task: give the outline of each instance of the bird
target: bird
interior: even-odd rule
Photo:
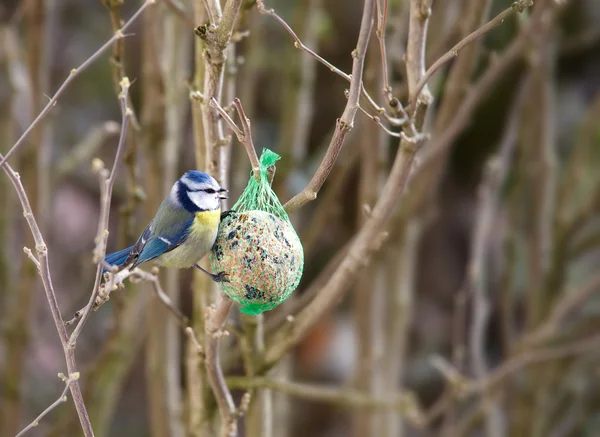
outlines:
[[[200,267],[198,263],[211,249],[215,242],[220,221],[232,211],[221,212],[221,200],[227,198],[228,190],[224,188],[210,175],[198,170],[191,170],[184,173],[173,185],[167,197],[163,200],[154,217],[148,224],[134,245],[105,256],[105,263],[118,269],[127,268],[131,270],[144,263],[151,261],[162,267],[179,269],[195,267],[207,274],[217,283],[228,282],[228,276],[224,271],[213,274]]]

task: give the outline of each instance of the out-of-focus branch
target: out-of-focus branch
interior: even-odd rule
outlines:
[[[419,88],[418,84],[425,75],[425,55],[427,32],[431,10],[432,0],[410,0],[409,30],[406,54],[406,69],[409,92],[409,102],[416,102],[428,106],[432,100],[432,96],[429,90],[426,86]],[[416,110],[416,104],[411,108],[410,113]],[[417,121],[418,125],[422,122]]]
[[[300,164],[305,161],[307,155],[315,105],[314,93],[317,73],[317,64],[312,56],[305,52],[298,56],[292,55],[293,47],[286,47],[284,56],[294,56],[283,67],[284,79],[283,90],[280,100],[282,108],[281,121],[280,147],[279,151],[282,158],[278,166],[283,177],[279,178],[275,191],[280,193],[279,197],[287,197],[287,175],[296,170]],[[308,47],[318,47],[321,35],[317,27],[323,12],[323,0],[309,0],[295,4],[293,26]]]
[[[456,59],[453,63],[444,84],[443,96],[436,114],[435,124],[433,128],[434,132],[439,132],[445,128],[451,120],[455,114],[456,107],[460,105],[471,81],[472,77],[472,73],[477,61],[480,50],[481,42],[473,41],[473,43],[468,45],[461,50],[461,56]],[[460,37],[464,38],[482,26],[488,19],[493,0],[469,0],[464,13],[464,20],[461,20],[461,27],[462,31]],[[439,174],[440,170],[436,169],[434,173]],[[431,179],[438,177],[432,174]]]
[[[347,74],[323,58],[311,49],[305,45],[285,20],[284,20],[276,13],[274,9],[267,9],[264,4],[264,0],[258,0],[257,4],[259,12],[271,16],[279,22],[294,40],[294,46],[308,54],[325,66],[332,72],[350,82],[354,76]],[[361,83],[361,94],[368,102],[372,109],[383,117],[394,126],[398,126],[402,125],[404,121],[393,117],[388,114],[383,107],[379,106],[366,90]],[[396,110],[403,114],[404,110],[398,100],[392,99]]]
[[[473,295],[472,321],[470,336],[471,365],[476,376],[480,378],[484,377],[487,372],[487,366],[484,347],[486,330],[490,306],[487,294],[487,282],[486,265],[489,254],[490,237],[498,212],[498,207],[500,192],[508,171],[517,139],[519,127],[522,121],[522,112],[529,81],[526,80],[517,95],[515,102],[510,111],[511,115],[499,148],[499,152],[488,161],[479,194],[479,201],[467,277],[465,287]]]
[[[351,244],[345,257],[318,294],[298,315],[290,326],[282,328],[275,334],[273,340],[266,351],[264,367],[269,368],[276,364],[285,354],[288,350],[294,346],[322,316],[333,307],[359,271],[367,264],[372,253],[378,249],[386,235],[383,229],[397,201],[404,189],[416,150],[420,143],[403,142],[397,155],[389,177],[369,218]]]
[[[113,43],[112,57],[110,61],[112,65],[112,72],[113,84],[115,88],[116,94],[120,94],[120,79],[127,76],[123,60],[125,56],[125,45],[124,38],[119,38]],[[120,12],[121,7],[123,3],[119,1],[109,0],[101,0],[102,2],[109,12],[111,21],[112,29],[115,34],[123,30],[122,27],[123,24]],[[130,127],[133,127],[135,131],[139,131],[141,128],[134,111],[130,95],[127,103],[129,108],[131,108],[131,120]],[[132,138],[131,131],[129,138]]]
[[[293,396],[318,402],[330,403],[341,407],[372,410],[393,410],[402,414],[414,425],[420,428],[422,414],[417,400],[412,393],[408,392],[386,398],[377,398],[356,390],[337,387],[330,387],[258,377],[251,378],[245,377],[228,377],[227,382],[231,388],[243,389],[266,388],[282,392]]]
[[[379,41],[381,64],[381,72],[383,80],[382,87],[382,92],[389,104],[392,98],[391,89],[389,84],[388,71],[388,64],[387,66],[388,58],[386,48],[386,43],[385,39],[388,10],[388,0],[376,0],[377,12],[377,29],[376,34]]]
[[[402,239],[386,251],[386,265],[388,269],[389,291],[390,297],[386,313],[387,319],[386,328],[387,340],[386,344],[394,347],[387,347],[384,353],[384,375],[387,393],[397,390],[402,390],[405,371],[409,364],[410,329],[415,318],[414,312],[416,288],[417,262],[423,228],[423,223],[415,219],[410,221],[405,227]],[[404,428],[402,419],[395,414],[387,414],[384,419],[382,437],[400,437],[404,435]]]
[[[119,134],[121,130],[119,123],[112,121],[108,121],[99,126],[92,128],[84,138],[57,164],[54,178],[56,182],[72,174],[83,162],[88,161],[103,144],[106,141],[113,136]]]
[[[288,327],[282,327],[274,336],[266,351],[264,368],[270,368],[290,349],[302,338],[319,318],[332,308],[355,276],[365,266],[373,252],[377,250],[382,237],[381,232],[391,213],[392,208],[402,195],[415,152],[423,138],[417,138],[411,142],[404,136],[391,173],[371,216],[349,247],[348,254],[317,295],[298,315]],[[492,86],[523,53],[529,33],[533,28],[529,27],[527,31],[522,32],[493,66],[489,68],[473,86],[463,104],[457,111],[456,116],[450,125],[438,136],[429,141],[427,151],[413,177],[423,174],[441,153],[447,150],[454,140],[467,125],[473,112]]]
[[[525,80],[518,93],[515,102],[510,111],[510,117],[497,155],[493,157],[488,161],[482,183],[479,190],[479,201],[468,269],[467,282],[465,288],[473,298],[470,332],[470,364],[476,378],[485,378],[489,370],[485,347],[485,336],[487,331],[491,306],[489,300],[487,265],[490,257],[490,246],[492,233],[498,216],[498,212],[500,192],[506,178],[522,121],[523,104],[530,84],[530,80]],[[491,437],[503,435],[503,424],[497,403],[490,402],[489,415],[486,420],[487,435]]]
[[[414,92],[409,96],[409,104],[407,108],[407,112],[411,113],[416,107],[418,97],[422,90],[426,90],[425,86],[433,74],[446,63],[458,55],[460,50],[494,28],[501,24],[507,17],[516,12],[522,12],[527,8],[533,5],[533,0],[519,0],[514,3],[508,8],[501,12],[495,17],[487,23],[476,30],[464,38],[430,66],[421,78],[419,79],[414,88]],[[410,81],[411,74],[408,75]]]
[[[0,161],[0,169],[4,166],[7,161],[24,142],[28,136],[57,103],[59,98],[67,87],[71,84],[74,79],[102,55],[104,51],[110,47],[119,39],[124,37],[124,32],[142,13],[147,7],[155,3],[155,0],[146,0],[136,12],[111,38],[94,53],[82,63],[79,67],[72,69],[69,75],[49,101],[49,102],[7,153]]]
[[[48,414],[57,407],[61,404],[67,401],[67,392],[73,382],[79,380],[79,373],[74,373],[68,377],[68,378],[61,374],[58,375],[61,377],[65,383],[65,387],[63,391],[56,401],[49,406],[28,425],[15,436],[20,437],[24,435],[28,431],[33,428],[38,426],[40,421]]]
[[[365,59],[372,26],[374,11],[374,0],[365,0],[358,40],[356,48],[352,53],[353,59],[352,75],[348,100],[341,118],[337,120],[335,130],[328,149],[319,167],[309,183],[302,191],[287,202],[284,206],[288,213],[298,209],[307,203],[315,199],[320,189],[329,175],[340,152],[347,134],[353,126],[355,115],[358,109],[360,95],[362,88],[362,81]]]
[[[233,301],[224,295],[215,306],[209,306],[207,310],[205,326],[205,339],[206,343],[205,348],[206,353],[205,360],[208,378],[217,402],[221,419],[221,430],[219,435],[222,437],[235,437],[237,434],[237,421],[235,404],[225,381],[220,363],[219,354],[219,345],[220,337],[225,334],[223,328],[227,320],[230,311],[233,305]]]

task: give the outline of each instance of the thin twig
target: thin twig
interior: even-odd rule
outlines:
[[[291,327],[287,328],[283,327],[275,333],[271,342],[267,348],[263,370],[270,368],[284,356],[308,331],[339,299],[355,276],[368,261],[371,255],[379,247],[372,242],[380,233],[391,214],[392,209],[402,196],[416,150],[424,139],[418,136],[411,142],[403,140],[385,187],[369,219],[349,246],[347,255],[336,270],[310,303],[300,311]],[[492,86],[523,53],[531,29],[520,34],[507,49],[500,59],[481,76],[469,93],[464,103],[458,110],[451,124],[438,136],[428,142],[428,153],[415,172],[414,178],[426,171],[437,156],[448,148],[452,142],[467,125],[473,112]]]
[[[147,7],[155,3],[155,0],[146,0],[136,12],[110,39],[88,58],[78,67],[71,70],[68,76],[44,108],[7,153],[0,161],[0,168],[2,168],[8,160],[24,142],[28,136],[57,103],[58,99],[64,91],[76,77],[91,65],[95,61],[110,47],[119,39],[124,37],[124,32],[141,14]]]
[[[502,23],[507,17],[516,12],[520,12],[533,5],[533,0],[520,0],[501,12],[491,20],[464,38],[453,47],[430,66],[418,82],[413,93],[411,93],[408,107],[406,108],[407,112],[412,113],[416,106],[416,100],[433,74],[446,63],[458,55],[459,51],[463,48]]]
[[[352,74],[347,104],[341,117],[337,120],[336,127],[327,151],[316,172],[308,184],[302,191],[287,202],[284,206],[288,213],[298,209],[307,203],[315,199],[320,189],[329,175],[341,151],[347,133],[352,129],[356,112],[359,106],[359,100],[362,88],[362,81],[365,59],[371,32],[374,10],[374,0],[365,0],[357,45],[352,54],[353,59]]]
[[[234,132],[238,140],[244,147],[248,155],[254,175],[257,180],[260,178],[260,163],[253,142],[249,119],[247,118],[240,101],[237,97],[233,103],[236,109],[239,118],[242,125],[242,130],[237,126],[233,120],[227,113],[218,103],[214,97],[211,97],[209,104],[212,107],[221,115]]]
[[[137,268],[133,272],[132,279],[136,277],[152,283],[154,291],[157,297],[161,302],[178,320],[182,327],[187,327],[188,323],[188,318],[179,311],[174,305],[171,299],[163,289],[160,283],[158,276]]]
[[[33,428],[38,426],[40,421],[48,414],[53,410],[63,403],[67,402],[67,392],[70,388],[71,384],[79,379],[79,373],[74,373],[67,378],[63,375],[59,373],[59,377],[62,377],[64,382],[65,382],[65,386],[60,396],[28,425],[17,434],[16,437],[21,437],[28,431]]]
[[[400,138],[400,133],[398,132],[394,132],[390,130],[382,123],[380,118],[378,116],[374,116],[369,113],[361,106],[359,106],[359,108],[363,114],[367,116],[370,119],[377,125],[387,134],[393,137]]]
[[[31,231],[36,246],[37,258],[40,265],[39,272],[50,308],[53,320],[57,329],[65,357],[68,373],[73,374],[77,373],[75,356],[72,349],[69,349],[69,338],[60,311],[53,285],[52,278],[50,272],[47,248],[39,227],[34,215],[27,195],[18,173],[15,172],[9,164],[5,164],[4,169],[16,191],[23,209],[25,218]],[[94,433],[90,421],[89,417],[78,382],[74,381],[70,386],[71,392],[77,412],[85,437],[93,437]],[[0,153],[0,159],[4,157]]]
[[[122,287],[125,280],[129,278],[132,283],[141,280],[147,281],[152,283],[154,292],[159,300],[164,304],[166,308],[176,316],[183,328],[188,325],[188,319],[174,306],[170,298],[164,291],[157,275],[153,273],[146,272],[138,267],[132,270],[124,269],[118,272],[111,273],[106,282],[102,285],[98,294],[92,306],[93,310],[96,310],[110,299],[110,293]],[[76,321],[80,319],[89,306],[87,305],[76,312],[71,320],[65,321],[65,325],[71,325]],[[114,267],[104,262],[102,267],[109,269]]]
[[[128,78],[125,77],[120,80],[121,92],[119,95],[122,115],[121,132],[117,149],[111,171],[108,175],[100,160],[95,160],[94,163],[100,179],[101,195],[101,200],[100,216],[96,238],[96,246],[94,250],[94,261],[97,265],[95,283],[87,305],[84,310],[78,323],[71,335],[69,341],[69,348],[74,349],[77,340],[86,322],[92,311],[99,292],[102,277],[103,263],[106,251],[106,245],[108,238],[108,225],[110,213],[110,206],[113,188],[116,177],[116,170],[121,160],[125,147],[127,133],[131,112],[127,105],[130,83]]]
[[[294,40],[294,47],[298,48],[311,56],[326,67],[332,72],[349,82],[352,82],[352,78],[355,77],[354,74],[350,75],[341,70],[319,55],[314,51],[305,45],[287,22],[276,13],[274,9],[267,9],[263,0],[257,0],[258,9],[260,13],[271,16],[280,23],[283,28],[287,31]],[[366,98],[369,104],[377,113],[382,114],[383,117],[393,125],[399,126],[402,123],[388,114],[385,109],[378,105],[366,90],[362,82],[360,86],[361,95]],[[398,110],[403,111],[399,101],[395,101]]]
[[[376,0],[377,12],[377,29],[376,34],[379,41],[381,64],[383,83],[382,92],[389,104],[392,98],[391,89],[389,84],[387,58],[385,37],[386,31],[386,26],[388,10],[388,0]]]

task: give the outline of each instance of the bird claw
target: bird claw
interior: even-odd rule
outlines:
[[[215,282],[220,283],[226,282],[228,283],[230,282],[229,278],[229,274],[224,271],[222,271],[212,275],[212,278]]]
[[[221,213],[220,218],[221,221],[225,219],[227,217],[232,214],[234,214],[237,212],[234,210],[229,210]]]

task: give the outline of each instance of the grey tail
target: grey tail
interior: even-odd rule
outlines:
[[[125,262],[133,247],[133,246],[128,247],[128,248],[106,255],[105,260],[108,264],[119,267],[122,267],[124,262]],[[103,269],[103,273],[105,273],[107,269]]]

